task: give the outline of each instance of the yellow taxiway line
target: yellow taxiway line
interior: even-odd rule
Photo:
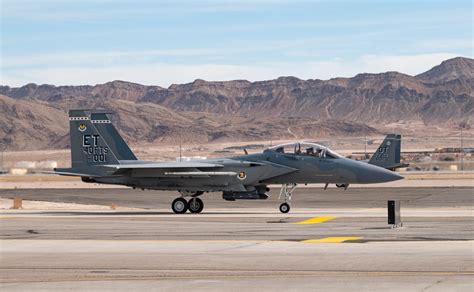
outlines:
[[[327,238],[313,239],[304,240],[301,242],[308,243],[340,243],[348,241],[353,241],[362,239],[362,237],[325,237]]]
[[[320,223],[331,220],[335,219],[337,217],[327,216],[322,216],[320,217],[316,217],[312,218],[302,221],[294,223],[295,224],[315,224]]]

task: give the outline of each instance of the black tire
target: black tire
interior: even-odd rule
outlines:
[[[172,202],[171,207],[174,213],[179,214],[185,214],[188,209],[188,202],[183,198],[177,198]]]
[[[283,213],[288,213],[290,210],[290,205],[287,203],[282,203],[279,208],[280,212]]]
[[[191,198],[188,203],[188,208],[191,213],[201,213],[204,207],[204,205],[203,201],[199,198]]]

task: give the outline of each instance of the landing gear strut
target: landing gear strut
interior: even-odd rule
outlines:
[[[279,200],[283,194],[285,202],[280,205],[279,209],[281,213],[288,213],[290,210],[290,204],[292,193],[296,188],[297,186],[297,184],[283,184],[279,195]]]
[[[171,207],[174,213],[178,214],[182,214],[187,213],[185,212],[189,210],[192,213],[201,213],[204,207],[204,205],[203,201],[199,198],[197,197],[203,194],[203,192],[189,193],[191,192],[181,192],[181,197],[177,198],[172,202]],[[192,198],[187,201],[186,201],[185,197],[189,197],[188,196]]]

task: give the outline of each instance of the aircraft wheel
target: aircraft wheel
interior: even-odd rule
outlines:
[[[176,198],[172,203],[171,207],[172,207],[173,212],[177,214],[183,214],[187,211],[188,207],[188,202],[183,198]]]
[[[290,205],[287,203],[282,203],[279,208],[280,212],[283,213],[288,213],[290,210]]]
[[[198,198],[194,197],[196,198],[191,198],[188,203],[188,207],[190,212],[193,213],[201,213],[203,209],[204,205],[203,201],[199,198]]]

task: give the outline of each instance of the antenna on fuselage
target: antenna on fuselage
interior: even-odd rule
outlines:
[[[365,136],[364,141],[364,159],[367,159],[368,158],[367,151],[367,136]]]
[[[180,139],[179,148],[179,161],[182,162],[182,139]]]

